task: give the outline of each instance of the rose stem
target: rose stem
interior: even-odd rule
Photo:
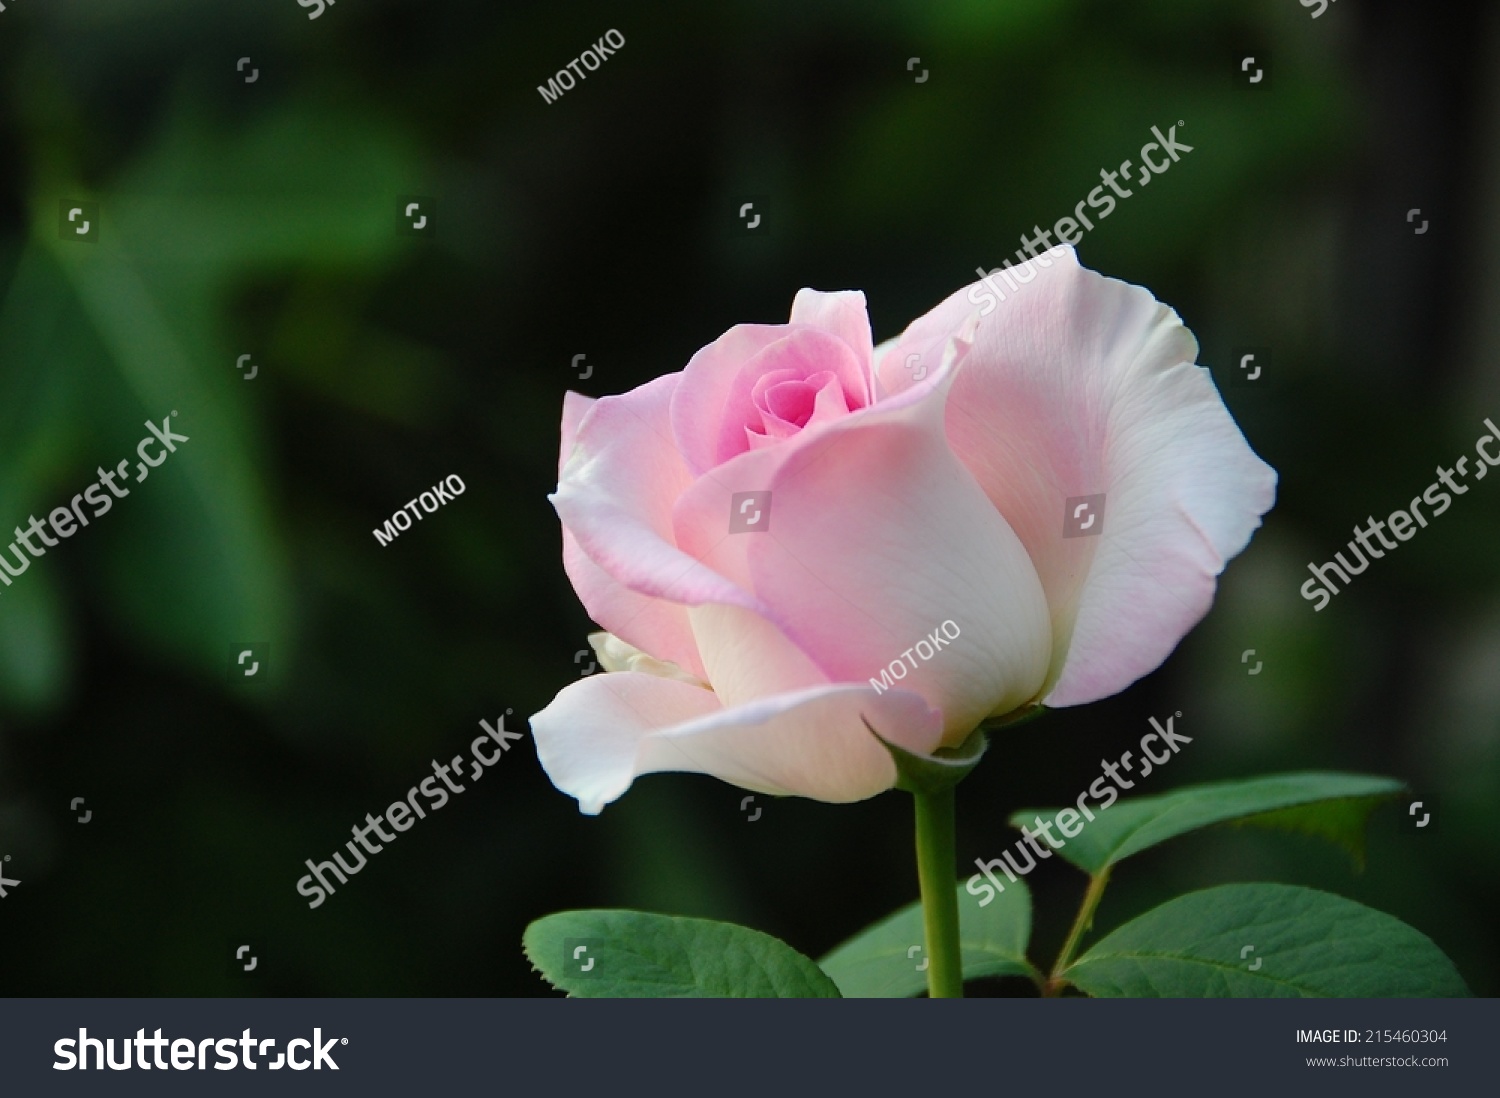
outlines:
[[[938,792],[914,792],[917,861],[923,913],[929,996],[933,998],[963,998],[963,989],[956,884],[955,794],[953,786]]]
[[[1111,866],[1106,866],[1096,875],[1092,876],[1078,913],[1043,990],[1044,997],[1058,997],[1067,982],[1062,977],[1063,972],[1073,959],[1073,955],[1085,934],[1091,928],[1094,914],[1109,881]]]

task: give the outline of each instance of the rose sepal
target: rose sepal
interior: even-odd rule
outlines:
[[[982,727],[977,728],[958,746],[950,748],[939,748],[929,756],[908,751],[886,740],[868,721],[864,720],[865,726],[889,753],[897,769],[898,777],[895,787],[916,794],[931,794],[951,789],[977,766],[987,748],[987,738]]]

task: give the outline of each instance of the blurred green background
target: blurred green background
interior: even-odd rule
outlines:
[[[865,289],[880,340],[1017,249],[1019,234],[1056,221],[1161,125],[1195,150],[1085,237],[1084,264],[1147,287],[1180,311],[1221,379],[1242,347],[1270,349],[1270,387],[1223,389],[1253,446],[1281,473],[1278,507],[1223,580],[1216,608],[1160,671],[1108,702],[1052,714],[999,741],[960,794],[960,860],[999,855],[1013,807],[1071,801],[1158,716],[1195,738],[1158,787],[1316,767],[1398,775],[1436,809],[1433,828],[1415,831],[1396,805],[1376,814],[1366,870],[1306,838],[1221,829],[1154,849],[1120,869],[1098,916],[1103,931],[1178,892],[1228,880],[1281,879],[1336,891],[1395,914],[1435,938],[1480,995],[1500,990],[1500,831],[1500,483],[1482,483],[1318,614],[1298,594],[1307,561],[1327,561],[1359,522],[1409,501],[1500,412],[1500,24],[1492,4],[1335,3],[1317,20],[1294,0],[938,0],[526,5],[457,0],[343,0],[314,21],[292,0],[13,0],[0,15],[0,519],[6,531],[69,501],[167,415],[192,440],[117,506],[0,591],[0,856],[17,887],[0,905],[0,994],[549,995],[518,947],[530,919],[567,906],[627,906],[734,920],[777,934],[813,956],[916,896],[908,802],[898,793],[848,807],[769,799],[752,825],[736,789],[701,776],[651,776],[594,820],[549,786],[528,742],[311,912],[294,882],[377,813],[506,710],[517,725],[575,677],[589,624],[562,572],[552,490],[563,392],[616,393],[673,370],[735,322],[781,322],[798,287]],[[1038,960],[1054,954],[1085,882],[1058,858],[1034,873]],[[384,549],[370,536],[398,507],[451,473],[469,490]],[[612,27],[627,44],[555,104],[535,90]],[[265,679],[231,685],[230,653],[246,641],[270,645]],[[97,243],[64,239],[63,200],[99,203]],[[435,239],[398,232],[404,196],[435,200]],[[245,940],[262,951],[252,977],[235,976],[229,956]],[[743,234],[735,212],[754,195],[768,232]],[[1270,79],[1244,87],[1238,60],[1263,59]]]

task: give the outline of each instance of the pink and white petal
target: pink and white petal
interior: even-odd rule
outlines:
[[[573,535],[563,527],[563,566],[582,604],[596,623],[634,646],[702,677],[704,672],[685,607],[631,591],[617,582],[582,551]],[[573,451],[581,423],[596,400],[571,391],[565,394],[562,418],[559,469],[560,478]]]
[[[899,336],[887,340],[874,347],[872,353],[872,398],[874,402],[880,402],[890,393],[885,378],[889,363],[895,361],[889,358],[899,345]],[[909,374],[906,379],[907,384],[913,383]]]
[[[701,678],[707,678],[694,636],[687,607],[664,599],[637,593],[622,585],[590,559],[579,546],[575,537],[564,527],[563,534],[563,561],[565,572],[590,618],[605,630],[644,652],[677,665]]]
[[[558,472],[560,478],[572,453],[576,440],[579,427],[590,409],[594,406],[597,400],[569,390],[565,393],[561,425],[561,439]]]
[[[671,434],[690,473],[696,478],[721,462],[723,424],[728,423],[741,425],[752,422],[756,415],[750,390],[743,385],[742,370],[745,364],[770,345],[785,337],[789,330],[785,325],[743,325],[737,325],[694,355],[683,372],[669,412]]]
[[[688,610],[698,652],[702,653],[707,679],[725,706],[731,708],[763,697],[790,693],[828,684],[829,678],[814,661],[767,618],[736,606],[708,605]]]
[[[761,380],[770,374],[782,379],[790,375],[804,381],[815,376],[831,375],[843,398],[839,405],[846,409],[852,404],[863,401],[868,385],[866,370],[856,359],[851,349],[840,338],[815,329],[795,327],[788,329],[784,337],[766,347],[742,366],[731,400],[737,408],[748,401],[750,418],[743,421],[727,416],[721,423],[717,465],[729,461],[746,450],[745,429],[765,426],[765,414],[755,404],[756,392],[761,391]]]
[[[919,382],[869,408],[862,409],[841,420],[815,424],[790,438],[772,440],[718,467],[695,483],[674,507],[674,535],[681,548],[745,590],[751,590],[752,579],[748,562],[748,550],[756,541],[746,537],[733,513],[734,495],[745,493],[764,493],[780,466],[792,458],[798,448],[810,445],[828,431],[847,429],[857,424],[870,428],[912,414],[910,410],[928,401],[942,401],[968,345],[963,336],[948,339],[938,365]]]
[[[944,712],[946,743],[957,744],[989,714],[1009,712],[1034,699],[1044,683],[1052,647],[1046,601],[1035,571],[1020,542],[937,432],[917,424],[832,431],[784,464],[773,481],[772,530],[750,548],[752,587],[794,642],[814,656],[832,681],[868,681],[904,659],[908,669],[901,688],[919,692]],[[959,637],[933,646],[930,635],[951,619]],[[903,656],[919,645],[935,650],[931,657]]]
[[[1159,666],[1212,605],[1217,580],[1228,560],[1242,551],[1275,499],[1276,472],[1255,455],[1227,411],[1206,370],[1183,363],[1158,373],[1156,383],[1118,406],[1112,417],[1104,532],[1079,598],[1071,646],[1047,705],[1062,706],[1081,704],[1112,695]]]
[[[790,317],[791,323],[808,325],[839,337],[849,346],[862,369],[865,384],[856,406],[866,406],[873,400],[871,387],[872,335],[865,295],[860,291],[824,292],[803,288],[795,295]]]
[[[936,377],[894,399],[774,447],[741,456],[695,484],[677,505],[676,526],[678,542],[754,592],[770,610],[764,615],[833,682],[868,682],[951,618],[963,636],[925,660],[913,660],[901,688],[917,692],[943,711],[947,742],[960,742],[982,718],[1033,701],[1045,680],[1052,645],[1046,603],[1036,573],[1019,541],[950,449],[942,430],[943,399],[951,372]],[[718,536],[736,492],[771,491],[768,525],[760,531]],[[693,619],[707,663],[709,638]]]
[[[898,777],[889,753],[870,732],[871,726],[887,741],[914,753],[929,754],[942,744],[942,717],[921,696],[905,690],[878,692],[868,685],[831,684],[795,693],[764,698],[646,738],[643,772],[685,770],[710,774],[743,788],[778,795],[797,795],[831,803],[846,803],[866,799],[893,787]]]
[[[679,665],[659,659],[634,647],[614,634],[598,631],[588,635],[588,641],[595,653],[600,666],[607,672],[639,672],[690,683],[709,690],[709,684],[699,676],[691,674]]]
[[[672,534],[672,506],[692,479],[675,446],[670,428],[670,405],[681,375],[666,375],[621,396],[597,400],[583,418],[552,502],[581,552],[615,582],[636,593],[686,605],[720,602],[758,608],[757,600],[676,547]],[[595,618],[614,633],[616,623]],[[667,652],[651,653],[668,659]]]
[[[1066,246],[1023,265],[1031,279],[1009,292],[988,317],[981,317],[949,402],[947,426],[952,444],[1035,560],[1051,611],[1055,644],[1048,705],[1077,704],[1116,692],[1159,665],[1207,609],[1224,562],[1242,548],[1273,500],[1275,473],[1251,452],[1206,373],[1193,365],[1197,344],[1175,313],[1144,289],[1087,271]],[[993,289],[977,285],[958,292],[911,326],[881,362],[881,380],[898,387],[901,356],[940,345],[948,332],[975,319],[974,299]],[[1063,538],[1067,499],[1104,494],[1101,535]]]
[[[888,754],[860,720],[867,719],[887,740],[914,752],[931,753],[941,739],[941,719],[918,696],[900,690],[877,694],[870,686],[829,686],[766,699],[725,710],[711,692],[682,682],[638,673],[596,675],[571,684],[530,721],[541,761],[554,786],[578,799],[582,811],[591,816],[623,794],[638,775],[674,771],[709,774],[746,789],[777,795],[797,795],[838,803],[861,800],[893,787],[897,774]]]
[[[660,729],[679,726],[723,710],[713,692],[681,681],[638,672],[598,674],[583,678],[565,687],[546,708],[532,716],[530,723],[541,765],[556,788],[578,799],[581,811],[592,816],[625,792],[637,774],[649,772],[641,768],[642,740]]]
[[[754,402],[758,382],[769,373],[784,378],[805,378],[825,371],[835,374],[852,404],[866,404],[869,389],[868,362],[857,359],[855,351],[839,336],[800,324],[775,327],[740,325],[695,355],[682,375],[682,382],[672,402],[671,417],[675,440],[691,473],[700,476],[749,448],[744,432],[761,427],[761,415]]]

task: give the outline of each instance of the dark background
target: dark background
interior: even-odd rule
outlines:
[[[798,287],[864,289],[879,341],[1017,249],[1019,234],[1054,222],[1161,126],[1195,150],[1085,237],[1084,264],[1147,287],[1178,310],[1222,378],[1243,346],[1270,349],[1270,386],[1223,389],[1252,446],[1281,473],[1278,506],[1223,580],[1214,610],[1161,670],[1113,700],[1048,716],[1000,739],[960,792],[960,859],[996,856],[1015,839],[1004,818],[1019,806],[1066,802],[1170,712],[1194,742],[1150,790],[1305,767],[1398,775],[1435,811],[1433,827],[1415,832],[1397,804],[1376,815],[1366,870],[1305,838],[1225,828],[1167,844],[1121,866],[1098,916],[1103,931],[1178,892],[1230,880],[1285,879],[1342,893],[1397,915],[1437,940],[1479,995],[1500,990],[1500,831],[1500,482],[1481,483],[1317,614],[1297,593],[1308,561],[1327,561],[1359,522],[1405,505],[1500,415],[1500,19],[1494,5],[1335,1],[1318,20],[1294,0],[1034,0],[516,5],[463,0],[341,0],[314,21],[292,0],[8,0],[0,35],[0,527],[66,503],[172,410],[188,444],[112,510],[0,590],[0,857],[17,887],[0,904],[0,994],[549,995],[519,951],[524,925],[557,908],[626,906],[735,920],[780,935],[813,957],[916,895],[907,798],[895,792],[852,807],[765,798],[750,824],[737,789],[700,776],[651,776],[593,820],[548,784],[529,740],[453,803],[407,832],[316,911],[294,889],[306,858],[321,859],[508,708],[515,728],[577,674],[588,623],[562,572],[552,490],[562,393],[613,394],[675,369],[734,322],[782,322]],[[1085,881],[1057,859],[1035,872],[1035,961],[1051,961]],[[453,473],[469,490],[384,549],[370,533],[405,502]],[[627,44],[555,104],[535,89],[613,27]],[[98,243],[63,240],[57,211],[64,198],[100,203]],[[265,678],[232,686],[229,654],[245,641],[270,645]],[[406,195],[435,198],[435,239],[398,232]],[[236,976],[229,958],[247,940],[261,952],[255,974]],[[745,234],[735,213],[753,195],[767,231]],[[1266,59],[1269,80],[1243,85],[1240,58]]]

